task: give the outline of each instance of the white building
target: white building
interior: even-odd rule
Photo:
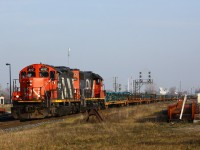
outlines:
[[[4,105],[5,103],[5,98],[2,96],[0,96],[0,104]]]

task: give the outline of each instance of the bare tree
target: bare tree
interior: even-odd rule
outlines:
[[[200,93],[200,88],[196,88],[198,89],[195,89],[195,94]]]
[[[157,90],[155,89],[157,89],[155,84],[149,84],[151,85],[147,85],[145,88],[145,93],[150,94],[156,94],[157,92]]]
[[[9,89],[5,88],[7,89],[3,89],[0,83],[0,96],[4,96],[6,100],[7,99],[9,98]]]
[[[176,87],[172,87],[170,88],[169,89],[169,94],[171,95],[175,95],[176,91]]]

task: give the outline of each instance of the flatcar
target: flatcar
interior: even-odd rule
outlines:
[[[68,67],[62,66],[53,66],[45,64],[34,64],[27,66],[20,71],[19,76],[19,88],[14,88],[12,96],[13,106],[11,109],[12,116],[16,119],[29,119],[44,118],[50,116],[61,116],[70,114],[74,113],[78,113],[87,109],[91,107],[95,107],[101,109],[105,109],[105,92],[103,88],[103,79],[101,76],[90,71],[81,71],[78,69],[72,69]],[[16,87],[16,85],[13,86]]]

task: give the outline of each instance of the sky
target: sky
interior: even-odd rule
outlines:
[[[131,77],[136,80],[139,76],[139,72],[143,72],[143,78],[147,77],[147,73],[151,71],[152,77],[157,87],[162,87],[166,88],[175,87],[179,88],[181,83],[182,90],[188,90],[200,87],[200,70],[198,67],[200,60],[200,0],[100,0],[16,0],[0,0],[0,78],[0,83],[5,89],[9,80],[9,68],[5,64],[10,62],[12,71],[12,79],[16,79],[20,70],[26,66],[37,63],[43,63],[56,66],[68,66],[72,68],[78,68],[85,71],[92,71],[101,75],[104,79],[106,89],[112,89],[113,77],[118,77],[117,83],[122,84],[123,89],[127,84],[127,80]],[[71,48],[69,60],[68,59],[68,48]]]

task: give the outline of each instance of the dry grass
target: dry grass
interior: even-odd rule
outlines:
[[[199,124],[183,123],[178,123],[172,124],[165,122],[159,122],[160,111],[168,105],[160,103],[159,104],[141,105],[133,107],[125,107],[118,109],[116,108],[103,111],[100,112],[105,120],[103,123],[99,123],[94,117],[87,124],[85,121],[85,116],[83,115],[75,118],[69,119],[63,122],[52,124],[46,124],[36,128],[27,130],[5,133],[7,132],[1,132],[0,143],[0,149],[43,149],[101,149],[105,150],[126,149],[148,150],[155,149],[178,150],[200,149],[200,129]]]

